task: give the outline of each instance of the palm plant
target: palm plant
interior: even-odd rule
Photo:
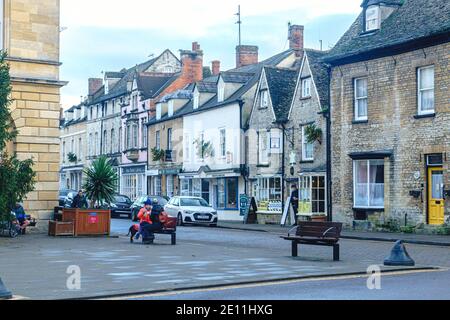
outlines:
[[[93,162],[91,167],[84,170],[85,177],[87,178],[83,187],[85,190],[87,198],[91,200],[91,207],[95,207],[98,208],[105,204],[109,204],[113,202],[118,180],[118,176],[116,172],[105,156],[103,156]]]

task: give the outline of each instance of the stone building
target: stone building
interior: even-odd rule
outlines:
[[[290,193],[290,186],[296,183],[299,189],[299,215],[307,217],[313,215],[326,215],[328,205],[327,184],[327,120],[329,105],[329,86],[328,67],[320,60],[325,56],[326,52],[309,49],[305,49],[299,74],[296,82],[297,86],[294,95],[288,117],[288,121],[285,127],[285,164],[286,194]],[[308,133],[316,136],[316,140],[312,142],[308,139]]]
[[[100,156],[106,155],[109,158],[120,175],[120,165],[122,161],[128,162],[129,159],[122,157],[123,152],[126,151],[123,128],[122,113],[129,105],[141,107],[145,105],[145,111],[138,116],[140,119],[144,113],[151,111],[151,106],[145,103],[140,94],[133,89],[133,85],[136,74],[149,73],[171,76],[181,71],[181,63],[175,55],[169,50],[165,50],[161,55],[131,68],[121,70],[117,72],[105,72],[104,79],[89,79],[89,88],[87,108],[87,139],[91,142],[87,151],[87,165]],[[138,132],[144,130],[143,122],[140,122]],[[145,158],[146,148],[140,151],[142,157]],[[120,181],[117,192],[121,190]]]
[[[86,152],[87,152],[86,134],[87,110],[85,103],[82,103],[71,108],[64,112],[64,118],[61,127],[60,141],[61,145],[61,160],[60,164],[61,168],[60,189],[62,190],[66,189],[78,191],[82,188],[83,182],[83,170],[85,167]]]
[[[59,79],[60,56],[59,52],[60,20],[60,4],[58,0],[44,0],[40,1],[24,0],[0,0],[0,49],[7,50],[9,55],[8,60],[11,68],[12,92],[13,103],[10,107],[14,124],[19,133],[11,147],[20,159],[33,158],[35,162],[34,169],[37,173],[36,189],[28,195],[24,205],[26,211],[39,219],[48,219],[54,208],[58,203],[60,152],[59,139],[60,97],[60,88],[66,84]]]
[[[333,140],[332,144],[333,210],[334,220],[357,224],[360,220],[373,225],[385,224],[392,218],[398,223],[440,225],[449,220],[450,208],[450,89],[449,61],[450,57],[450,2],[438,0],[415,0],[397,1],[365,0],[362,4],[362,13],[331,51],[326,60],[331,66],[331,111]]]
[[[265,66],[259,80],[256,96],[249,121],[249,128],[247,132],[247,164],[250,195],[256,199],[258,210],[259,222],[280,222],[285,197],[284,190],[284,180],[285,174],[284,169],[285,147],[285,126],[288,121],[288,117],[298,77],[298,70]]]

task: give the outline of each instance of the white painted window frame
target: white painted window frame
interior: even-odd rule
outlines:
[[[381,25],[381,10],[379,6],[370,6],[366,9],[365,16],[365,31],[368,32],[380,29]],[[369,29],[367,15],[367,11],[372,9],[376,9],[377,11],[376,26],[372,28]],[[371,19],[370,21],[374,20],[375,19]]]
[[[311,77],[307,77],[307,78],[302,79],[302,84],[301,97],[304,98],[310,98],[311,96],[311,83],[312,85]]]
[[[425,115],[434,114],[435,112],[435,102],[433,105],[433,109],[431,110],[422,110],[422,94],[426,91],[433,91],[433,97],[435,94],[435,86],[434,84],[435,80],[434,65],[431,65],[427,66],[421,67],[417,69],[417,78],[418,98],[418,115]],[[429,88],[421,88],[421,80],[422,72],[428,69],[432,69],[433,71],[433,86]]]
[[[305,125],[306,126],[302,126],[302,160],[305,161],[314,161],[314,153],[315,151],[314,144],[307,143],[306,138],[305,130],[307,126]],[[312,153],[312,157],[307,157],[306,150],[306,145],[312,145],[312,149],[313,149]]]
[[[366,91],[368,94],[368,78],[366,77],[358,77],[360,78],[356,78],[353,80],[354,98],[354,117],[355,121],[367,121],[368,119],[369,108],[368,107],[368,95],[359,97],[358,94],[357,85],[358,81],[362,80],[366,80],[366,84],[367,86]],[[364,99],[367,100],[367,115],[365,116],[359,116],[359,106],[360,108],[359,102]]]

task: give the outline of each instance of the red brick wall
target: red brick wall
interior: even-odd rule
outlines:
[[[244,66],[258,63],[258,52],[259,50],[257,46],[242,45],[236,47],[236,67],[238,68]]]

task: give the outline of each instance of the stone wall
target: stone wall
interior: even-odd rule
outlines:
[[[14,123],[19,132],[15,142],[14,148],[19,159],[33,158],[35,162],[34,168],[37,173],[36,190],[29,194],[24,204],[26,211],[37,218],[47,219],[58,203],[60,148],[59,143],[60,87],[65,84],[59,81],[59,0],[15,0],[5,2],[5,37],[4,48],[8,50],[13,90],[11,110]]]
[[[352,152],[364,152],[391,149],[394,156],[385,159],[385,210],[373,213],[375,220],[392,218],[403,219],[407,213],[410,223],[427,222],[427,196],[424,190],[423,199],[410,196],[410,190],[420,190],[427,185],[426,154],[442,153],[444,157],[444,183],[447,189],[450,185],[450,110],[449,106],[450,96],[450,75],[449,71],[450,43],[441,45],[435,46],[398,55],[335,67],[332,71],[332,132],[333,136],[332,147],[332,164],[334,217],[338,220],[348,222],[353,221],[353,174],[352,161],[348,154]],[[435,117],[417,118],[417,68],[434,64],[435,70]],[[361,76],[368,77],[368,122],[354,123],[353,99],[354,95],[353,79]],[[450,202],[447,197],[445,210],[446,215],[450,215]]]

